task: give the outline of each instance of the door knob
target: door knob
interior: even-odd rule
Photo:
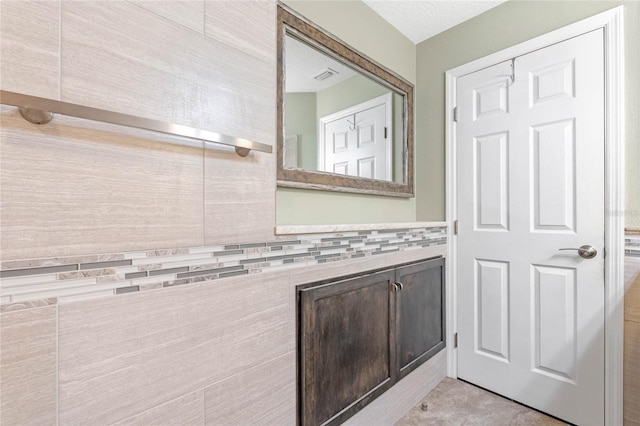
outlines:
[[[597,254],[597,251],[593,246],[589,245],[583,245],[578,248],[561,248],[558,250],[574,250],[578,251],[578,255],[583,258],[586,259],[590,259],[594,258]]]

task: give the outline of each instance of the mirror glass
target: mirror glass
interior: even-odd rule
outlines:
[[[403,116],[404,96],[370,77],[342,63],[290,34],[285,34],[285,116],[284,167],[377,179],[402,183],[404,179],[403,164]]]
[[[369,193],[408,197],[413,196],[413,86],[405,80],[380,66],[290,10],[279,4],[278,77],[279,100],[278,107],[278,184],[282,186]]]

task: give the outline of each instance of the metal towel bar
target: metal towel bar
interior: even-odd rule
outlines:
[[[69,116],[131,127],[200,140],[209,143],[221,144],[235,147],[236,153],[243,157],[247,156],[251,150],[272,153],[272,146],[246,139],[233,137],[218,133],[182,125],[169,123],[86,106],[43,98],[2,90],[0,94],[0,103],[19,107],[20,113],[27,121],[37,124],[45,124],[52,120],[51,112]]]

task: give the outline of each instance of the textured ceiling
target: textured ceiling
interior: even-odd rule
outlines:
[[[285,42],[286,46],[285,65],[286,70],[285,89],[286,93],[295,92],[318,92],[349,78],[356,74],[353,70],[339,62],[301,42],[291,37],[286,37]],[[338,73],[325,80],[321,81],[314,80],[314,76],[329,68]]]
[[[433,36],[486,11],[502,3],[507,0],[363,0],[367,5],[412,41],[417,44]]]

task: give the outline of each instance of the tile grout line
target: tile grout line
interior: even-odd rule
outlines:
[[[201,240],[202,246],[205,246],[206,236],[206,175],[206,153],[205,144],[206,143],[202,142],[202,201],[202,231]]]
[[[58,10],[59,19],[59,23],[58,46],[58,74],[59,72],[58,79],[58,100],[62,101],[62,6],[62,0],[58,0],[59,12]]]
[[[56,425],[58,426],[60,424],[59,415],[60,417],[59,402],[59,373],[60,369],[59,364],[59,342],[60,338],[59,327],[59,305],[57,302],[55,306],[56,312],[56,330],[55,334],[56,338],[56,378],[55,382],[56,394]]]
[[[202,425],[204,426],[206,421],[206,410],[205,391],[205,387],[204,387],[198,391],[202,392]]]
[[[177,21],[166,16],[151,10],[143,6],[136,2],[127,0],[128,3],[138,8],[147,13],[152,14],[156,18],[167,22],[173,25],[176,25],[188,31],[191,31],[200,34],[200,32],[184,24]]]
[[[202,402],[203,424],[205,424],[206,414],[205,392],[207,388],[223,382],[246,372],[246,371],[261,367],[291,354],[295,354],[295,350],[286,350],[282,353],[272,358],[249,367],[245,370],[237,372],[214,382],[178,396],[162,403],[146,409],[133,415],[120,420],[116,424],[139,416],[150,411],[164,406],[187,396],[197,394],[198,392],[202,392]]]

